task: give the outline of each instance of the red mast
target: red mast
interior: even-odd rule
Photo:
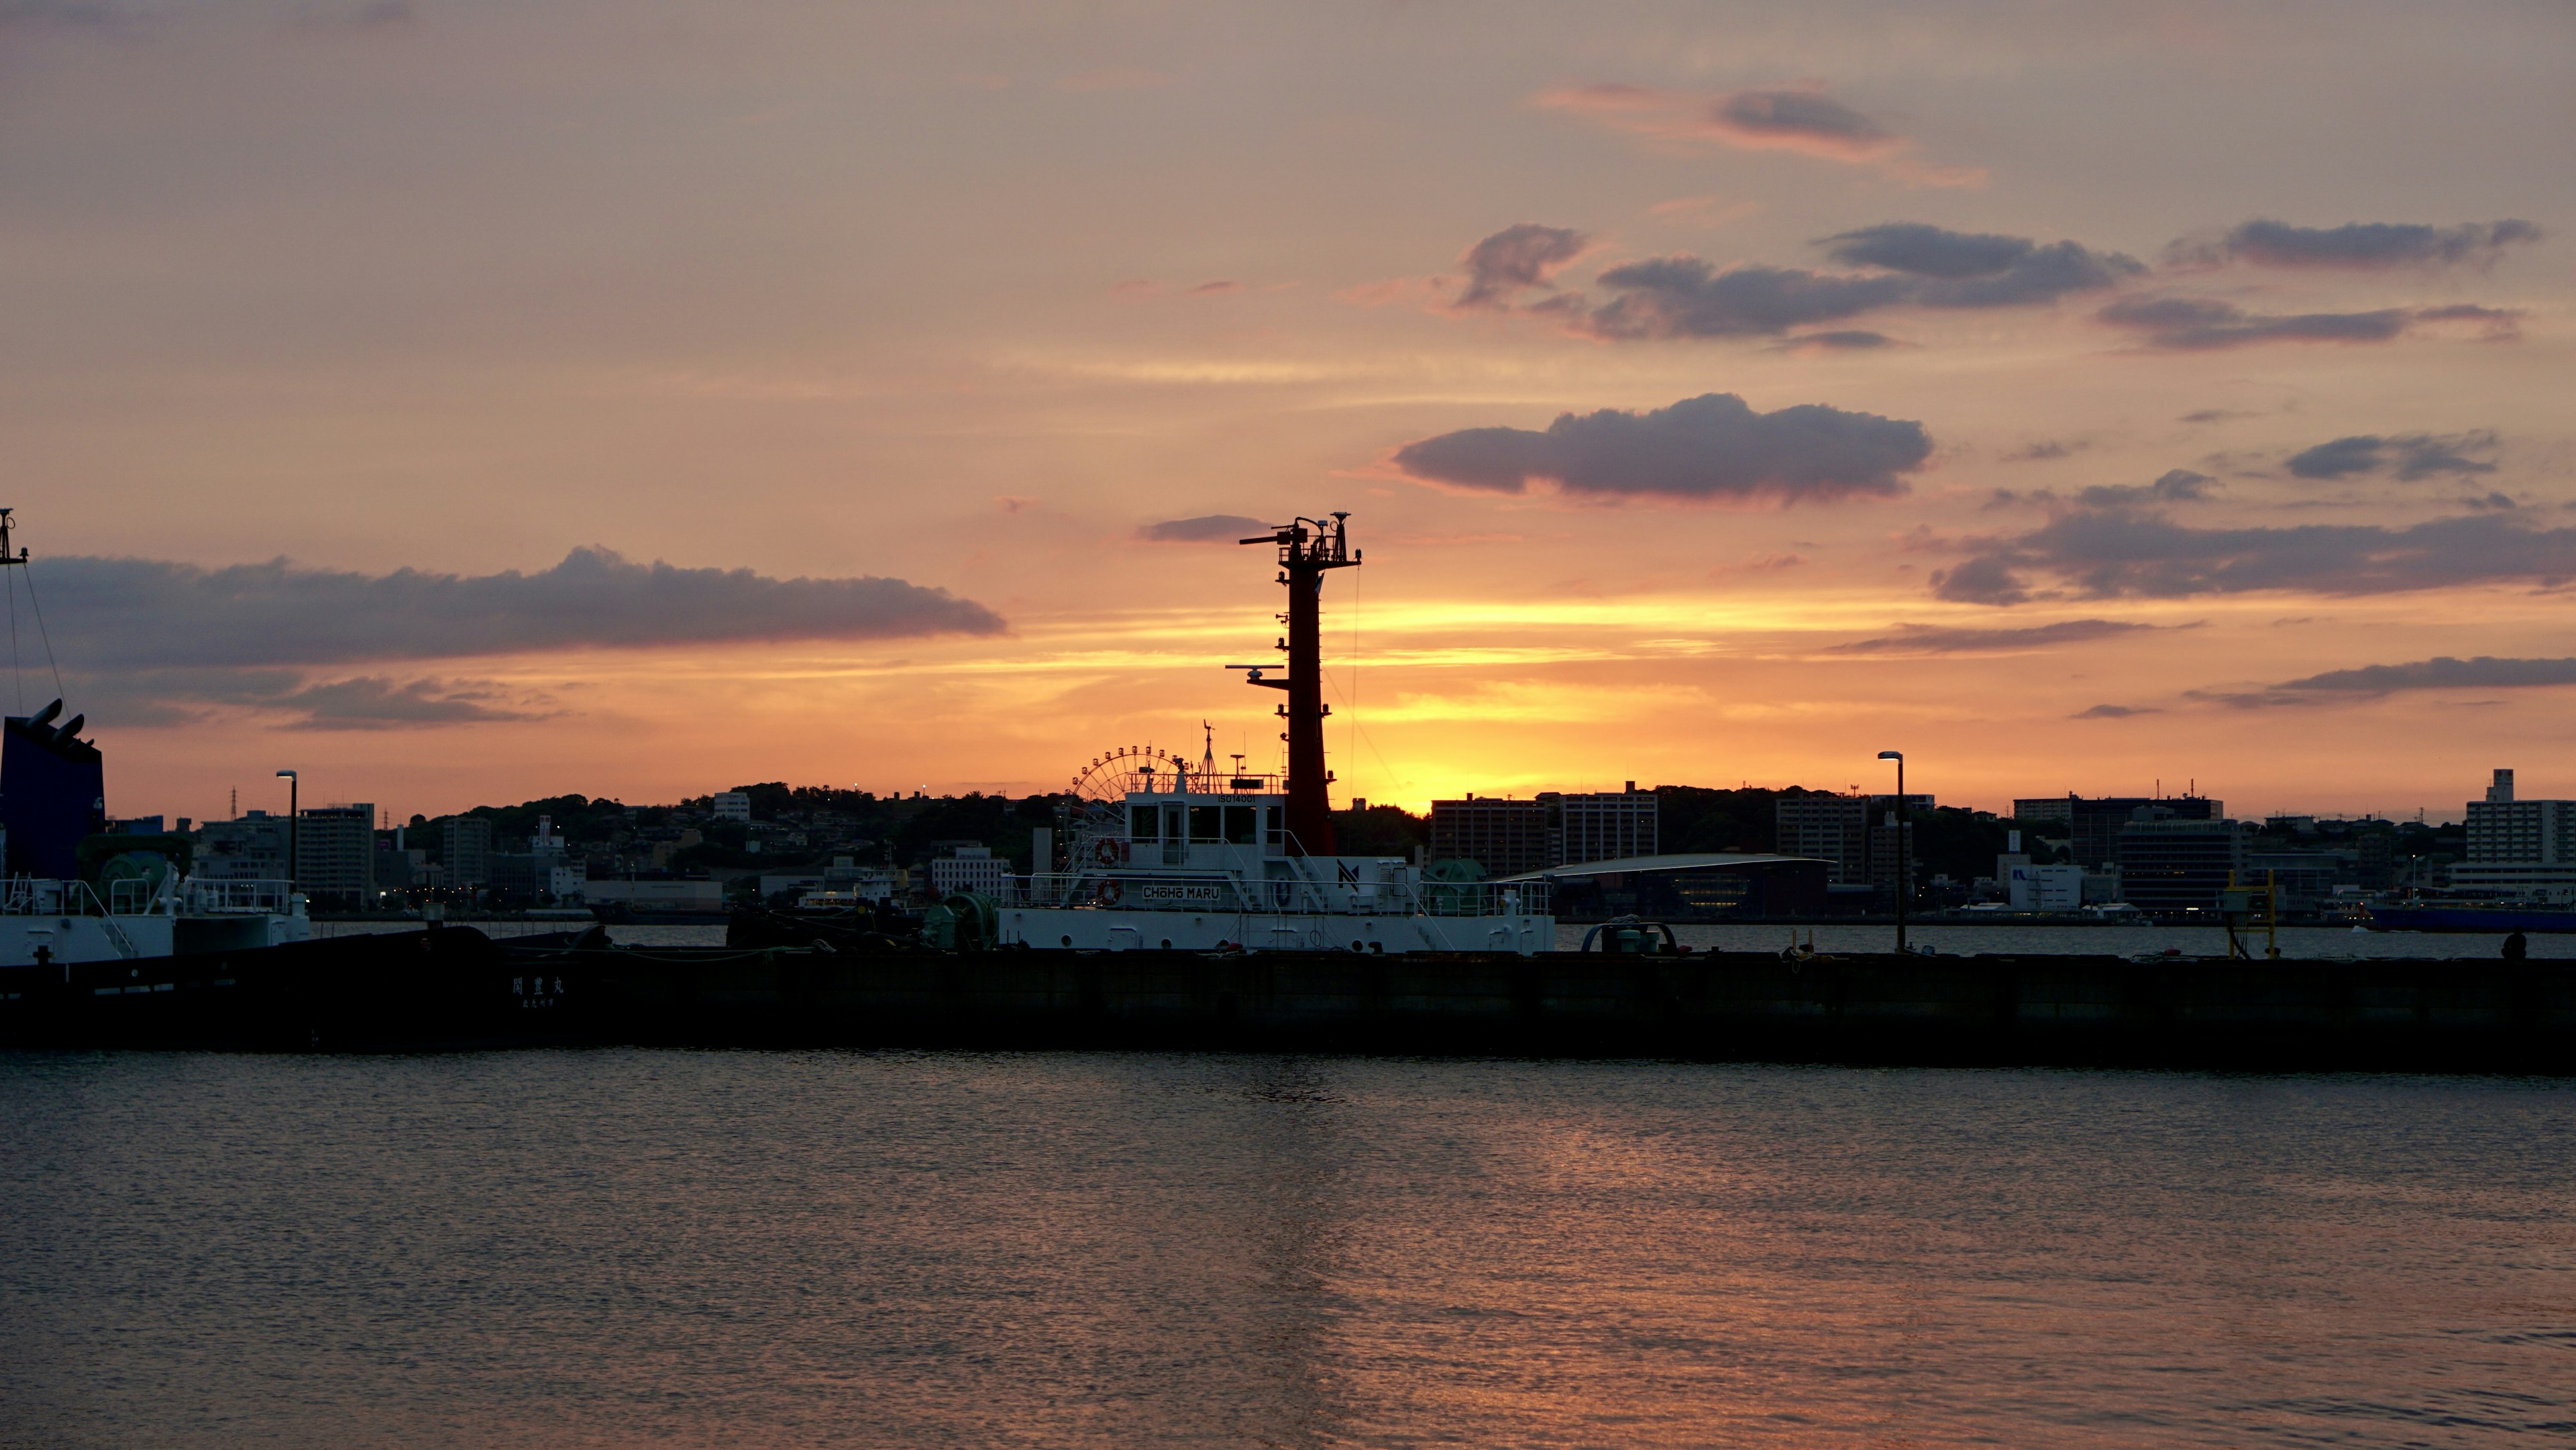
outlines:
[[[1360,564],[1359,554],[1347,550],[1346,512],[1334,512],[1329,523],[1300,516],[1271,535],[1239,540],[1241,544],[1275,543],[1279,548],[1280,582],[1288,588],[1287,637],[1280,647],[1288,654],[1289,679],[1264,679],[1254,670],[1248,683],[1285,690],[1289,699],[1277,712],[1287,720],[1288,766],[1286,824],[1290,854],[1327,856],[1336,853],[1330,813],[1323,722],[1330,709],[1321,699],[1320,594],[1325,571]]]

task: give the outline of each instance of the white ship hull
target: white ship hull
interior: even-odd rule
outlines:
[[[1040,949],[1104,951],[1143,950],[1208,951],[1222,949],[1321,951],[1336,950],[1383,953],[1484,951],[1524,954],[1554,949],[1555,926],[1553,916],[1524,914],[1475,916],[1199,913],[1095,907],[1005,907],[998,911],[1001,943]]]
[[[82,883],[14,878],[0,894],[0,967],[33,965],[41,949],[48,964],[71,964],[156,958],[207,952],[240,951],[305,941],[311,932],[301,899],[276,882],[183,882],[155,890],[147,897],[114,891],[106,902]]]

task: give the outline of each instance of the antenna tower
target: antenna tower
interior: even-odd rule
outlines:
[[[1249,671],[1248,683],[1286,691],[1288,698],[1276,711],[1287,722],[1288,766],[1286,820],[1288,850],[1297,855],[1333,855],[1335,851],[1324,740],[1324,718],[1330,713],[1321,696],[1320,593],[1326,571],[1359,565],[1362,557],[1347,547],[1346,511],[1338,511],[1327,521],[1299,516],[1269,535],[1238,540],[1240,544],[1274,544],[1278,547],[1279,582],[1288,589],[1287,636],[1277,646],[1286,653],[1289,679],[1264,679],[1259,669]]]

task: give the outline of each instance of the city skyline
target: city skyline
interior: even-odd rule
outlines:
[[[1660,784],[1891,788],[1875,752],[1904,748],[1914,789],[1992,810],[2029,795],[2202,791],[2236,810],[2452,817],[2505,765],[2534,797],[2576,795],[2545,747],[2576,678],[2562,592],[2576,570],[2566,425],[2571,25],[2549,7],[2224,9],[1539,9],[999,11],[389,4],[23,6],[0,21],[0,136],[14,497],[45,615],[19,638],[19,714],[53,697],[45,644],[108,757],[109,810],[213,818],[294,764],[316,799],[373,799],[403,818],[567,792],[662,802],[751,781],[1038,793],[1118,744],[1270,756],[1269,703],[1219,665],[1264,657],[1277,593],[1255,526],[1342,508],[1368,561],[1325,587],[1335,804]]]

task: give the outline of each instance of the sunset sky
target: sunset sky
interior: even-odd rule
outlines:
[[[1233,544],[1256,524],[1344,509],[1367,561],[1325,591],[1336,802],[1644,784],[1885,786],[1884,747],[1945,804],[2200,787],[2233,810],[2453,814],[2504,764],[2532,795],[2576,796],[2566,725],[2576,694],[2575,12],[2563,5],[895,5],[428,0],[0,0],[0,464],[44,617],[16,594],[17,712],[65,691],[107,753],[112,813],[283,807],[275,769],[300,768],[307,800],[372,800],[403,816],[570,791],[647,803],[768,779],[892,789],[1047,791],[1107,747],[1146,743],[1277,761],[1274,700],[1219,667],[1267,657],[1281,600],[1266,552]]]

